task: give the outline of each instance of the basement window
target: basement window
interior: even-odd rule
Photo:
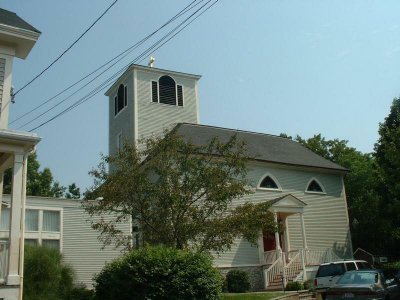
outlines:
[[[183,106],[183,85],[177,85],[175,81],[172,77],[166,75],[161,77],[160,77],[158,81],[152,81],[151,84],[152,102],[166,104],[176,106]]]
[[[117,94],[114,98],[114,114],[115,116],[122,110],[127,106],[127,95],[128,91],[127,90],[127,86],[124,86],[123,84],[120,84],[120,86],[118,88]]]

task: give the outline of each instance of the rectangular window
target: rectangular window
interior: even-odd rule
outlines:
[[[119,150],[123,148],[123,143],[122,132],[118,134],[117,139],[117,149]]]
[[[0,230],[7,230],[7,232],[10,228],[10,208],[3,206],[1,211],[0,222]]]
[[[60,232],[60,212],[58,211],[43,211],[43,231],[52,232]]]
[[[38,244],[38,240],[36,239],[26,239],[24,240],[26,245],[37,246]]]
[[[42,246],[47,247],[51,249],[60,250],[60,241],[58,240],[47,239],[43,239],[42,242]]]
[[[37,231],[39,230],[38,226],[39,220],[39,212],[38,210],[26,209],[25,214],[25,230],[28,231]]]
[[[156,81],[152,81],[152,102],[158,102],[158,83]]]
[[[183,87],[180,85],[177,86],[178,102],[178,106],[183,106]]]

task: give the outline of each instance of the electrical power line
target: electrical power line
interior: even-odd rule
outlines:
[[[28,82],[21,88],[17,90],[14,94],[14,96],[15,96],[24,89],[31,84],[42,75],[49,69],[69,51],[74,45],[78,43],[78,42],[86,33],[90,31],[99,20],[116,4],[118,0],[115,0],[87,29],[66,49],[52,62],[44,69],[41,72]]]
[[[199,0],[193,0],[192,2],[185,7],[169,20],[161,26],[151,33],[136,43],[120,53],[116,56],[109,60],[105,63],[88,74],[84,76],[60,92],[46,100],[42,103],[33,108],[27,112],[19,116],[15,119],[10,122],[10,125],[16,122],[37,110],[54,99],[63,94],[75,86],[91,76],[109,64],[116,60],[118,60],[112,64],[114,65],[120,61],[137,48],[168,25],[204,1],[205,0],[200,0],[201,1],[194,5],[193,4]],[[60,102],[60,104],[67,100],[72,96],[92,82],[92,81],[100,76],[96,76],[96,77],[83,86],[78,90],[74,93],[70,95],[65,99]],[[27,122],[20,126],[18,129],[30,123],[31,122]],[[48,112],[48,110],[43,113],[37,116],[37,118]],[[104,73],[103,71],[100,75]],[[117,58],[121,57],[121,59]]]
[[[110,85],[110,81],[120,74],[124,72],[130,65],[130,63],[128,66],[123,68],[109,78],[90,92],[59,113],[54,116],[46,121],[28,131],[31,132],[45,125],[66,113],[80,105],[89,100],[102,91],[103,88]],[[210,5],[194,18],[159,46],[153,50],[155,45],[157,46],[160,41],[164,40],[166,36],[161,39],[150,47],[136,58],[134,61],[137,61],[145,56],[147,52],[157,50],[168,42],[172,39],[199,17],[207,11],[220,0],[216,0],[215,2]],[[176,29],[180,27],[191,18],[198,12],[208,4],[212,0],[210,0],[197,10],[174,29]],[[174,33],[174,30],[171,30],[170,33]],[[31,121],[35,121],[35,119]]]

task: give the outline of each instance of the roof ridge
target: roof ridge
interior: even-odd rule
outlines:
[[[177,124],[188,125],[189,125],[201,127],[206,127],[220,129],[229,131],[233,131],[247,133],[265,136],[269,136],[283,139],[291,141],[299,144],[299,143],[289,138],[267,133],[264,133],[246,130],[223,127],[212,125],[199,124],[187,122],[180,122]]]

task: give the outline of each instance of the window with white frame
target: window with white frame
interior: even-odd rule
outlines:
[[[183,106],[184,97],[183,92],[183,86],[176,84],[175,80],[169,76],[165,75],[160,77],[158,81],[151,81],[152,102],[161,103],[176,106]]]
[[[117,136],[117,149],[119,150],[123,148],[123,141],[122,132],[120,132]]]
[[[321,183],[316,179],[314,178],[310,180],[307,186],[306,192],[310,193],[314,193],[325,194],[325,190]]]
[[[25,211],[25,243],[31,245],[40,245],[59,250],[60,252],[62,249],[62,228],[61,224],[62,218],[62,209],[56,208],[44,208],[28,207]],[[9,237],[10,221],[10,208],[2,206],[0,221],[0,239],[6,239]]]
[[[276,178],[270,174],[268,173],[269,174],[265,174],[259,182],[258,187],[258,189],[271,190],[275,190],[280,191],[281,189],[281,188]]]
[[[114,114],[115,116],[122,110],[127,106],[127,99],[128,95],[127,86],[122,84],[120,84],[117,91],[117,95],[114,98]]]

